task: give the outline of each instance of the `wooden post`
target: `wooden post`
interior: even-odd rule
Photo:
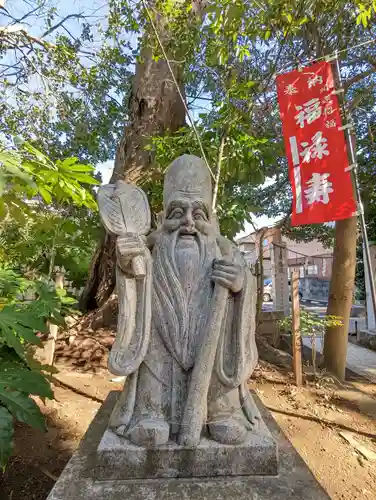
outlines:
[[[291,292],[292,314],[292,336],[293,358],[293,369],[296,383],[297,387],[302,385],[302,363],[300,323],[300,315],[299,292],[299,273],[293,270],[291,278]]]
[[[45,348],[46,358],[46,363],[51,366],[53,365],[55,349],[58,332],[58,326],[54,324],[49,324],[49,337],[46,344]],[[64,289],[64,271],[60,272],[57,272],[55,276],[55,287],[58,289]]]
[[[355,320],[355,325],[356,337],[356,341],[359,342],[361,337],[360,332],[360,330],[358,324],[358,320]]]

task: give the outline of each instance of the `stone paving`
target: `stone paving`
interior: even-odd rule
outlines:
[[[376,383],[376,352],[360,346],[348,342],[347,361],[347,367],[353,372],[363,376],[375,383]],[[318,352],[322,352],[323,343],[321,338],[316,338],[316,348]],[[311,349],[311,340],[308,338],[303,338],[303,344]]]

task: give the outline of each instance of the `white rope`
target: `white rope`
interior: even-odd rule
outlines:
[[[376,38],[374,38],[363,42],[362,42],[351,47],[346,48],[341,50],[337,50],[331,53],[324,56],[311,58],[303,62],[299,62],[297,66],[301,66],[302,64],[307,65],[313,62],[317,62],[322,60],[326,60],[328,61],[337,59],[339,54],[358,48],[376,42]],[[274,73],[274,77],[284,72],[288,68],[296,66],[296,64],[289,64],[275,74]]]
[[[157,30],[151,14],[147,4],[145,0],[141,0],[143,4],[148,16],[163,55],[166,62],[179,95],[183,104],[190,123],[195,133],[197,140],[199,144],[202,156],[214,180],[215,178],[214,174],[209,165],[202,143],[197,129],[191,116],[190,112],[188,108],[185,100],[182,94],[169,60]]]

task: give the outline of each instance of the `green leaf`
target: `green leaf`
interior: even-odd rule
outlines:
[[[45,166],[48,166],[52,167],[53,165],[51,161],[41,152],[36,148],[29,143],[28,142],[24,142],[23,144],[23,148],[27,151],[41,163]]]
[[[71,157],[57,163],[60,168],[68,172],[92,172],[94,171],[94,167],[92,165],[84,164],[77,163],[78,159],[79,158],[73,157]]]
[[[44,186],[39,185],[38,188],[39,192],[41,195],[44,201],[49,204],[52,202],[52,197],[49,191],[46,190]]]
[[[69,170],[72,172],[94,172],[94,168],[92,165],[80,164],[72,164],[74,165],[70,165]],[[66,162],[63,162],[63,166],[64,164]]]
[[[37,311],[33,312],[33,308],[40,307],[39,301],[34,301],[33,303],[22,308],[15,304],[11,304],[4,307],[0,312],[0,337],[4,338],[6,343],[17,350],[17,346],[14,345],[16,334],[23,339],[31,343],[37,344],[41,342],[34,332],[42,332],[46,330],[46,325],[42,314],[37,316]]]
[[[28,369],[22,364],[8,362],[4,363],[0,363],[0,384],[6,387],[27,393],[51,399],[53,398],[53,393],[49,383],[42,374]]]
[[[49,365],[44,365],[30,355],[30,353],[26,353],[26,354],[25,358],[28,365],[32,370],[37,370],[45,372],[49,374],[54,374],[58,373],[58,369],[56,367]]]
[[[2,162],[5,169],[10,175],[17,177],[28,183],[32,183],[32,178],[27,174],[17,165],[17,166],[13,164],[10,162],[4,162],[2,160],[1,156],[0,158],[0,162]]]
[[[0,331],[0,341],[4,343],[8,346],[14,349],[21,358],[24,356],[24,348],[20,340],[16,335],[13,330],[6,328],[7,329],[3,328]]]
[[[74,179],[81,182],[88,184],[99,185],[100,183],[98,180],[90,176],[83,173],[75,173],[74,175]]]
[[[0,399],[16,419],[29,425],[42,430],[45,430],[45,423],[44,418],[37,404],[27,394],[17,391],[9,391],[4,385],[0,384]]]
[[[288,14],[287,12],[286,17],[289,23],[292,23],[292,16],[289,12]]]
[[[0,406],[0,466],[4,469],[9,458],[11,454],[13,445],[13,418],[10,412],[4,406]]]
[[[67,158],[62,161],[57,161],[57,165],[62,167],[66,168],[70,167],[78,162],[78,158],[76,157],[70,157],[68,158]]]

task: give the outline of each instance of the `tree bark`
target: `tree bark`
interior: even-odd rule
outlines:
[[[332,277],[331,279],[327,314],[341,317],[343,326],[327,328],[324,344],[324,364],[326,369],[333,374],[342,382],[345,378],[346,362],[348,338],[349,322],[353,298],[353,292],[355,276],[356,258],[357,222],[357,217],[354,217],[336,222],[335,245],[333,259]]]
[[[110,182],[114,183],[120,179],[130,183],[137,184],[145,173],[153,166],[154,159],[152,151],[147,149],[151,137],[175,132],[185,124],[185,108],[174,83],[166,61],[161,58],[157,60],[153,59],[153,53],[146,42],[145,47],[141,52],[140,62],[137,63],[129,106],[129,119],[124,129],[124,133],[117,149],[113,174]],[[103,234],[102,240],[95,254],[91,265],[90,276],[80,300],[80,309],[85,310],[91,310],[102,306],[113,293],[115,284],[115,265],[114,238]],[[166,25],[158,18],[155,22],[162,41],[168,41],[168,34]],[[182,66],[171,62],[172,69],[178,82],[182,82]]]

